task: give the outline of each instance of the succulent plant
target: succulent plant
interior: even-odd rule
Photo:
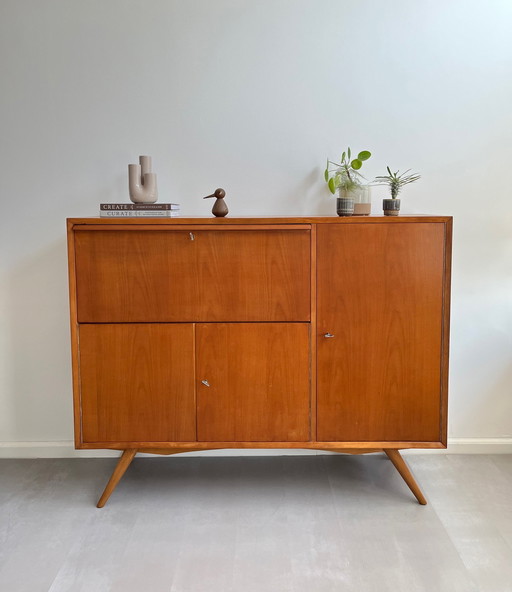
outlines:
[[[375,178],[374,182],[380,185],[387,185],[390,189],[392,199],[396,199],[399,193],[404,186],[419,180],[421,176],[415,173],[407,175],[411,169],[409,169],[400,174],[399,170],[393,173],[388,166],[387,169],[389,175],[379,176]]]

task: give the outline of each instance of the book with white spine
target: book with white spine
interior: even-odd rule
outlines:
[[[179,210],[100,210],[100,217],[178,217],[180,214]]]

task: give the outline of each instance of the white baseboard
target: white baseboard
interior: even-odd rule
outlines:
[[[73,441],[39,442],[22,442],[0,442],[0,458],[6,459],[59,458],[85,458],[118,457],[119,451],[101,450],[75,450]],[[449,438],[447,450],[429,449],[416,449],[403,452],[407,454],[512,454],[512,438]],[[186,454],[189,456],[271,456],[336,454],[330,452],[299,449],[225,449],[200,452],[192,452]]]

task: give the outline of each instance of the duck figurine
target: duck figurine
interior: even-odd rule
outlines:
[[[225,190],[221,188],[217,188],[214,193],[210,195],[203,198],[204,199],[215,197],[216,199],[212,209],[212,212],[215,217],[223,217],[227,215],[229,210],[224,200],[225,194]]]

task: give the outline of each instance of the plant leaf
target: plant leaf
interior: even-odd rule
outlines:
[[[393,175],[388,165],[387,168],[386,166],[388,172],[390,176],[394,176]]]
[[[358,154],[357,158],[362,161],[368,160],[371,156],[371,152],[367,151],[362,151]]]
[[[330,178],[332,179],[329,179],[328,184],[330,190],[332,194],[335,194],[336,189],[335,184],[334,178]]]
[[[348,160],[350,160],[351,156],[351,151],[350,147],[348,147],[347,152]]]
[[[345,159],[346,155],[346,152],[343,152],[341,157],[341,161],[339,162],[343,163]]]
[[[324,174],[325,181],[328,182],[329,178],[329,172],[327,168],[326,167]]]
[[[355,170],[359,170],[362,166],[362,161],[358,159],[354,159],[351,163],[351,167]]]

